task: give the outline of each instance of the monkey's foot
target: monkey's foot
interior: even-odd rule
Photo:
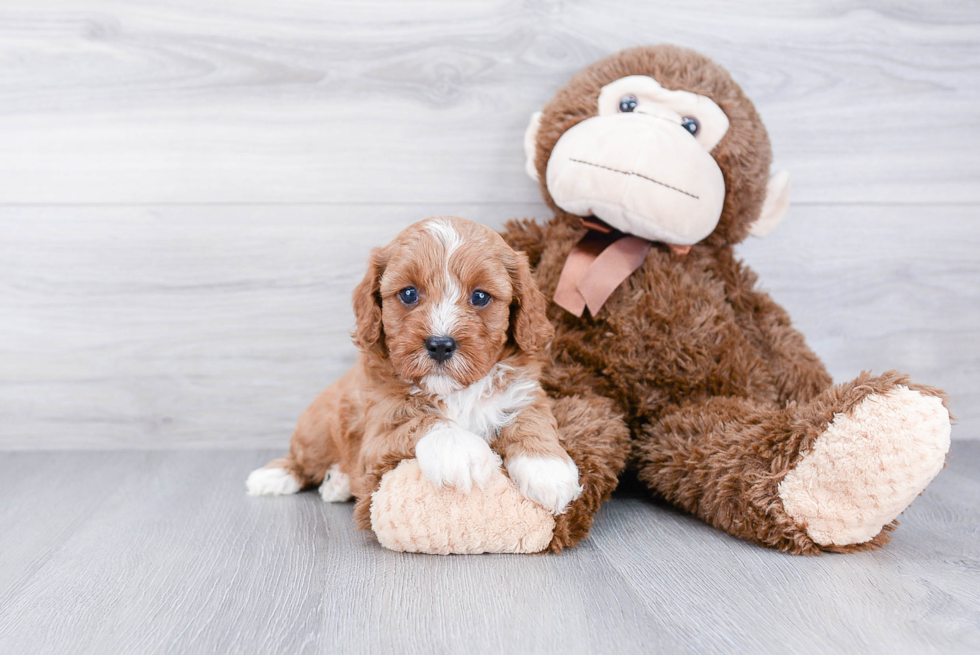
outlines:
[[[396,468],[384,474],[379,487],[372,496],[370,509],[371,527],[382,546],[397,551],[439,554],[516,553],[534,553],[547,549],[552,539],[555,526],[554,516],[544,508],[525,498],[510,479],[497,469],[483,488],[474,487],[470,493],[463,493],[451,488],[436,488],[424,477],[416,459],[401,461]]]
[[[950,443],[950,417],[940,398],[898,385],[887,391],[869,395],[849,412],[837,414],[810,450],[778,486],[779,496],[787,513],[800,525],[814,542],[825,547],[844,546],[871,541],[907,507],[943,467]]]

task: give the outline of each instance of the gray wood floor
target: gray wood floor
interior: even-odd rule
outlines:
[[[266,451],[188,451],[7,453],[0,458],[0,653],[472,653],[763,653],[977,653],[980,644],[980,442],[956,442],[949,466],[903,516],[892,543],[881,552],[799,559],[736,541],[688,516],[636,494],[620,494],[602,509],[590,539],[559,556],[425,556],[388,552],[353,529],[350,505],[324,505],[313,492],[277,499],[246,497],[242,484],[248,471],[273,454]]]

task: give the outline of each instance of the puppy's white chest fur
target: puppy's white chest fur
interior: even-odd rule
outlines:
[[[444,416],[462,428],[479,436],[488,442],[492,442],[498,435],[500,429],[511,423],[521,409],[531,402],[540,388],[538,382],[520,375],[508,376],[514,369],[498,364],[487,376],[467,387],[451,393],[436,397],[444,403]]]

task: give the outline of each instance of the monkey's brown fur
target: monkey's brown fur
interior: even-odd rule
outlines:
[[[793,328],[786,312],[756,286],[756,275],[734,257],[733,246],[745,238],[764,201],[772,154],[767,134],[751,102],[723,69],[698,53],[669,46],[630,49],[603,60],[577,74],[545,107],[537,140],[536,164],[544,196],[556,214],[545,226],[529,221],[509,222],[504,235],[509,244],[528,254],[543,293],[551,299],[569,251],[586,234],[579,217],[566,214],[554,204],[545,185],[547,160],[557,140],[568,128],[596,114],[597,97],[602,86],[627,75],[649,75],[668,89],[682,89],[711,97],[729,117],[731,127],[712,153],[722,171],[727,191],[719,226],[685,256],[673,255],[664,244],[654,244],[643,265],[614,292],[597,316],[577,318],[552,303],[548,313],[557,330],[544,383],[554,398],[566,448],[578,465],[586,492],[560,519],[551,550],[576,544],[588,531],[599,504],[609,496],[627,453],[614,413],[622,413],[632,436],[628,464],[652,491],[732,535],[795,554],[873,549],[888,541],[891,524],[869,541],[842,547],[817,545],[784,510],[776,489],[838,413],[846,413],[871,393],[883,394],[902,384],[925,395],[943,397],[939,390],[912,384],[896,371],[877,376],[864,373],[851,382],[834,387],[826,369]]]

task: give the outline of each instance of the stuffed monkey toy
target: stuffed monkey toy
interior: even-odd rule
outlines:
[[[781,307],[756,287],[757,276],[734,256],[733,247],[750,235],[765,236],[786,212],[789,181],[785,172],[770,176],[771,150],[768,136],[753,105],[725,70],[700,54],[670,45],[629,49],[598,62],[574,76],[532,120],[525,139],[528,169],[555,215],[549,222],[510,221],[503,236],[512,246],[528,254],[556,330],[543,385],[556,402],[563,445],[578,465],[585,492],[564,514],[553,518],[540,511],[493,527],[508,533],[446,540],[455,518],[472,526],[487,526],[519,500],[503,478],[492,500],[428,488],[405,464],[386,473],[375,493],[370,524],[384,545],[401,550],[452,552],[562,550],[585,537],[601,502],[610,496],[618,475],[627,465],[652,492],[731,535],[794,554],[861,551],[885,545],[899,515],[944,466],[952,427],[942,390],[913,383],[902,373],[868,374],[836,386]]]

